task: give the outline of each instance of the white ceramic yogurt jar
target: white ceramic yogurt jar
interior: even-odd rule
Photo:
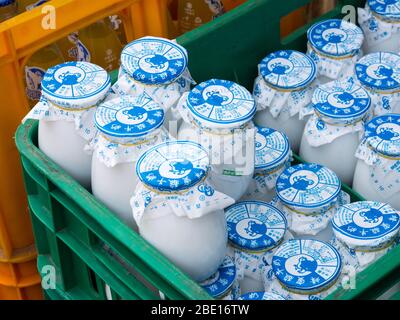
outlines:
[[[255,146],[255,166],[253,179],[241,200],[257,200],[269,202],[276,196],[275,188],[276,180],[281,173],[287,168],[289,167],[292,160],[292,154],[287,136],[285,134],[271,128],[257,127]]]
[[[210,184],[207,176],[209,171],[209,157],[207,152],[198,144],[188,141],[175,141],[160,144],[151,148],[142,155],[137,162],[136,167],[137,174],[141,182],[137,186],[131,202],[134,218],[138,226],[141,236],[148,241],[180,268],[196,281],[203,281],[215,273],[225,256],[227,248],[227,233],[225,217],[223,209],[234,203],[233,199],[218,191]]]
[[[68,62],[49,68],[46,72],[41,83],[42,91],[42,97],[38,103],[28,114],[24,119],[39,119],[38,137],[40,149],[69,174],[86,188],[90,188],[91,166],[91,155],[84,151],[85,145],[94,137],[96,130],[93,119],[96,107],[108,94],[111,84],[110,78],[106,71],[99,66],[86,62]]]
[[[287,300],[319,300],[325,298],[339,286],[342,267],[342,260],[340,254],[333,246],[328,243],[320,241],[307,239],[297,240],[287,240],[276,250],[272,260],[272,264],[270,268],[265,270],[264,278],[265,291],[275,293],[280,295]]]
[[[364,38],[362,30],[354,24],[341,19],[328,19],[315,24],[307,31],[308,43],[308,50],[307,52],[317,65],[318,69],[318,82],[321,84],[335,80],[346,78],[354,74],[354,66],[356,62],[362,55],[361,48]]]
[[[200,283],[200,285],[209,295],[215,299],[224,300],[237,300],[240,295],[240,287],[237,281],[237,277],[236,268],[234,263],[232,259],[228,256],[226,256],[216,272],[212,276],[206,280]]]
[[[389,113],[400,113],[400,55],[394,53],[382,52],[368,54],[361,58],[357,63],[355,69],[356,77],[359,82],[368,92],[371,98],[373,115],[377,116]]]
[[[364,137],[356,153],[358,160],[355,171],[353,185],[353,189],[359,193],[368,200],[372,200],[390,204],[395,209],[400,210],[400,114],[389,114],[374,118],[366,124]]]
[[[184,121],[181,126],[178,133],[178,140],[192,140],[202,145],[209,152],[212,168],[210,178],[214,187],[218,190],[237,200],[241,198],[246,191],[252,179],[254,171],[254,142],[256,130],[251,120],[256,110],[254,99],[247,89],[231,81],[214,79],[200,83],[187,94],[183,95],[177,107]]]
[[[284,239],[291,238],[286,235],[287,223],[285,216],[279,209],[265,202],[259,201],[241,201],[225,209],[225,214],[227,222],[229,244],[232,246],[240,286],[242,294],[248,292],[263,291],[262,269],[263,263],[262,259],[269,260],[266,255],[272,256],[275,249]]]
[[[365,37],[365,41],[363,47],[364,54],[383,51],[400,53],[400,0],[368,0],[366,4],[365,8],[358,8],[358,22],[364,33]]]
[[[342,182],[351,186],[357,161],[355,154],[364,131],[364,120],[369,114],[371,100],[366,90],[356,84],[353,78],[348,79],[339,81],[334,81],[320,86],[315,90],[312,101],[314,108],[314,114],[307,122],[302,138],[300,150],[300,155],[305,161],[317,163],[328,167],[334,171],[339,177]]]
[[[118,81],[114,84],[112,88],[114,92],[120,95],[139,95],[145,92],[155,101],[163,107],[165,114],[165,125],[172,135],[176,135],[179,118],[176,118],[171,109],[176,104],[183,93],[190,90],[190,86],[193,82],[187,67],[188,63],[188,58],[187,51],[181,46],[174,41],[162,38],[152,37],[143,37],[128,44],[123,50],[121,54],[121,64]]]
[[[316,77],[316,66],[312,59],[303,53],[291,50],[282,50],[270,54],[262,60],[259,66],[259,74],[255,81],[254,86],[253,95],[256,102],[257,112],[254,118],[254,122],[259,126],[272,128],[285,133],[288,137],[293,151],[298,152],[301,137],[306,121],[304,117],[310,104],[313,90],[313,82]]]
[[[139,180],[136,175],[135,166],[136,162],[142,153],[153,146],[169,139],[168,131],[163,127],[164,117],[164,110],[145,93],[139,96],[123,96],[117,97],[100,104],[95,113],[95,122],[98,132],[96,136],[91,142],[89,148],[94,151],[92,162],[92,193],[123,220],[127,224],[136,229],[136,225],[132,215],[132,210],[130,206],[130,201]]]
[[[396,244],[395,242],[399,234],[400,222],[400,213],[389,205],[383,203],[370,201],[361,201],[345,205],[339,208],[335,214],[332,221],[334,233],[337,240],[333,243],[342,255],[344,262],[353,267],[356,272],[360,272],[379,258],[384,255]]]
[[[331,170],[326,167],[316,164],[309,163],[305,164],[299,164],[288,168],[278,177],[276,185],[277,196],[279,200],[275,205],[285,213],[288,223],[288,228],[295,238],[318,239],[316,240],[327,241],[331,240],[333,233],[331,225],[331,220],[338,207],[350,201],[349,195],[341,191],[341,183],[337,175]]]

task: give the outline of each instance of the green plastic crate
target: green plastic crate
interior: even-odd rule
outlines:
[[[29,120],[17,129],[16,142],[22,161],[25,183],[38,252],[38,268],[40,272],[44,266],[53,265],[56,271],[56,289],[46,289],[46,296],[50,299],[106,299],[105,283],[109,286],[112,299],[159,299],[158,291],[162,291],[167,299],[211,299],[208,295],[153,247],[126,226],[88,192],[48,158],[37,147],[37,121]],[[280,39],[279,32],[280,19],[311,0],[292,0],[283,2],[272,0],[250,0],[245,4],[235,9],[216,20],[178,38],[178,42],[189,50],[190,69],[195,79],[199,81],[214,77],[236,81],[250,89],[257,72],[257,64],[268,52],[283,48],[291,48],[304,51],[306,45],[305,26],[284,39]],[[350,290],[338,290],[328,298],[335,299],[376,298],[400,281],[400,246],[357,275],[356,289]],[[337,9],[320,18],[340,17],[341,7],[346,4],[361,6],[363,1],[340,1]],[[344,185],[344,190],[351,194],[352,201],[362,200],[360,196]],[[400,295],[395,292],[394,299]]]

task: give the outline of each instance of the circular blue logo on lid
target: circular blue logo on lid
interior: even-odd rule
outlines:
[[[230,257],[226,256],[223,261],[220,267],[218,268],[217,272],[208,279],[199,284],[208,294],[214,298],[218,298],[225,295],[231,288],[233,284],[236,277],[236,268],[234,263]]]
[[[274,87],[284,89],[297,89],[305,87],[313,81],[316,77],[316,66],[314,61],[310,57],[303,53],[292,50],[282,50],[270,54],[262,60],[259,67],[261,75],[268,84]]]
[[[44,76],[41,84],[42,90],[48,99],[58,98],[66,100],[75,100],[92,98],[95,100],[96,98],[100,99],[108,92],[111,82],[109,75],[104,69],[94,64],[87,62],[67,62],[55,66],[48,69]]]
[[[350,78],[345,81],[335,81],[319,86],[314,92],[312,100],[314,107],[318,114],[329,119],[346,120],[352,120],[356,121],[363,118],[370,108],[371,103],[371,99],[367,91],[360,86],[356,85],[353,78]]]
[[[331,170],[326,167],[316,164],[309,163],[307,164],[299,164],[288,168],[277,178],[276,189],[278,198],[286,205],[301,208],[316,208],[336,201],[338,195],[341,189],[341,183],[337,175]]]
[[[378,242],[369,240],[376,240],[381,238],[386,243],[388,239],[382,237],[390,235],[393,237],[397,235],[400,225],[400,216],[397,210],[393,209],[390,205],[378,202],[368,201],[360,201],[341,206],[335,214],[332,221],[335,234],[340,238],[345,237],[346,242],[351,248],[357,245],[367,247],[373,243],[375,246],[380,244]]]
[[[378,52],[369,54],[361,58],[357,63],[355,67],[356,76],[362,84],[373,89],[385,91],[400,89],[400,55],[394,53],[384,52]]]
[[[313,291],[317,289],[322,289],[328,286],[339,277],[341,269],[341,259],[337,250],[329,244],[321,241],[313,240],[289,240],[278,247],[272,259],[272,268],[275,275],[280,282],[288,288],[300,291]]]
[[[245,88],[233,82],[226,80],[212,79],[201,83],[191,90],[188,96],[187,101],[188,107],[192,114],[201,122],[205,121],[212,126],[213,124],[222,125],[228,125],[247,122],[252,118],[256,110],[255,102],[250,92]]]
[[[364,39],[363,31],[356,25],[346,21],[338,19],[330,19],[315,24],[309,29],[307,34],[309,42],[316,51],[331,56],[343,56],[354,55],[360,49]]]
[[[373,12],[385,18],[394,19],[400,19],[400,0],[368,0],[368,5]]]
[[[102,104],[96,109],[95,118],[96,128],[107,135],[119,137],[141,137],[162,126],[164,119],[164,112],[162,108],[147,95],[144,94],[139,96],[122,96],[108,101]]]
[[[186,190],[200,182],[207,174],[209,167],[209,158],[207,153],[199,144],[189,141],[172,141],[159,144],[145,152],[139,159],[136,165],[136,171],[139,178],[144,184],[161,191],[175,191]]]
[[[271,128],[261,127],[257,126],[257,129],[255,145],[255,170],[268,170],[273,169],[279,166],[288,160],[290,148],[288,139],[286,135],[282,133]]]
[[[282,240],[286,231],[287,223],[283,213],[275,207],[265,202],[257,201],[241,201],[225,209],[225,214],[227,222],[229,240],[236,246],[245,249],[255,251],[267,251],[277,246]]]
[[[142,83],[150,85],[157,85],[170,83],[182,75],[186,68],[188,59],[186,50],[181,46],[174,42],[166,39],[150,37],[146,37],[134,41],[128,44],[123,50],[121,54],[121,64],[124,70],[135,80]]]
[[[365,129],[365,137],[369,146],[374,150],[379,153],[386,156],[393,157],[400,157],[400,114],[389,114],[377,117],[376,117],[366,124]]]
[[[271,301],[278,300],[286,300],[282,296],[274,293],[266,292],[249,292],[240,296],[238,300],[273,300]]]

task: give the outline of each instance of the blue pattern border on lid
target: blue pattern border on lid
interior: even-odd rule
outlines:
[[[316,51],[330,56],[337,57],[353,55],[359,51],[362,45],[364,38],[362,30],[354,24],[341,19],[329,19],[316,23],[308,30],[307,35],[310,44]]]
[[[228,239],[237,247],[253,251],[267,251],[277,246],[282,240],[285,234],[287,227],[287,222],[283,213],[278,209],[269,203],[260,201],[242,201],[232,205],[225,209],[225,214],[227,222],[228,234]]]
[[[332,222],[334,231],[353,239],[369,241],[368,240],[381,238],[388,234],[398,231],[400,226],[400,216],[397,210],[393,209],[390,205],[372,201],[360,201],[341,206],[334,215]]]
[[[286,205],[293,206],[300,208],[318,208],[335,201],[341,190],[341,183],[337,175],[331,170],[326,167],[312,163],[306,163],[304,164],[299,164],[288,168],[283,171],[277,179],[276,186],[277,195],[281,202]]]
[[[165,39],[153,37],[145,37],[136,40],[126,45],[121,54],[121,64],[124,70],[136,81],[149,85],[160,85],[172,82],[183,74],[187,67],[188,59],[186,50],[178,44],[172,41]]]
[[[285,300],[285,298],[280,295],[268,292],[248,292],[248,293],[241,295],[238,300],[249,300],[249,301],[253,300],[253,301],[257,300],[261,300],[268,301],[266,300],[272,301],[281,300]]]
[[[215,274],[208,279],[199,284],[208,294],[214,298],[219,298],[225,295],[231,288],[235,280],[236,276],[236,268],[234,263],[230,257],[226,256]]]
[[[98,130],[108,135],[118,137],[141,137],[161,127],[164,121],[164,112],[162,108],[146,94],[143,94],[139,96],[122,96],[106,101],[97,108],[95,114],[95,123]]]
[[[293,90],[303,88],[311,83],[316,79],[317,69],[315,62],[307,55],[301,52],[293,50],[280,50],[270,54],[261,61],[259,68],[260,73],[264,80],[270,85],[277,88],[288,90]]]
[[[47,70],[42,80],[41,87],[43,92],[48,95],[49,99],[53,97],[68,100],[76,100],[89,98],[103,93],[108,90],[111,84],[111,79],[106,70],[94,64],[87,62],[79,62],[71,61],[51,67]]]
[[[374,150],[380,154],[391,157],[400,157],[400,114],[386,114],[388,115],[379,116],[374,118],[365,125],[365,131],[364,136],[369,146]]]
[[[363,118],[368,111],[371,105],[371,98],[366,90],[356,84],[353,78],[349,78],[344,81],[334,81],[318,86],[313,95],[312,102],[317,112],[321,115],[331,119],[354,119],[355,121]]]
[[[372,12],[376,13],[384,18],[394,19],[395,20],[400,19],[400,0],[368,0],[368,5]]]
[[[287,241],[279,246],[272,259],[272,268],[275,275],[280,282],[287,288],[304,292],[312,292],[323,289],[330,286],[340,275],[342,264],[341,258],[339,252],[331,245],[322,241],[307,239],[297,240],[293,239]]]
[[[257,129],[255,145],[255,170],[267,170],[273,169],[277,167],[286,162],[289,156],[290,150],[290,146],[288,138],[284,133],[275,130],[271,128],[256,126]]]
[[[191,141],[183,141],[178,140],[161,143],[151,148],[141,155],[136,165],[136,173],[140,180],[146,185],[160,191],[175,192],[189,189],[204,179],[208,173],[210,161],[207,151],[201,145]]]
[[[230,124],[241,123],[252,119],[256,111],[256,107],[255,102],[250,92],[242,86],[229,80],[211,79],[201,83],[191,90],[187,98],[187,106],[192,114],[200,119],[211,123],[220,124]]]
[[[400,89],[400,55],[389,52],[375,52],[367,55],[363,57],[356,63],[355,70],[356,75],[361,84],[370,88],[380,91],[388,91]]]

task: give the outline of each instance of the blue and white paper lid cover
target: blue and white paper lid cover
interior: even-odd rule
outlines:
[[[139,159],[136,165],[136,171],[139,178],[144,184],[152,188],[162,191],[174,192],[188,189],[195,185],[205,178],[209,169],[209,156],[205,149],[199,144],[189,141],[178,141],[180,140],[163,143],[155,146],[145,152]]]
[[[314,107],[318,114],[329,122],[329,120],[342,121],[357,121],[363,118],[369,110],[371,103],[371,99],[367,91],[363,88],[355,84],[353,77],[348,79],[340,81],[332,81],[317,87],[313,94],[312,101]]]
[[[367,142],[370,147],[378,153],[386,156],[393,157],[400,157],[400,114],[389,114],[373,118],[373,119],[365,125],[365,137]]]
[[[340,274],[342,264],[340,255],[334,247],[327,243],[316,240],[296,240],[292,239],[287,241],[278,247],[272,259],[272,268],[274,273],[277,278],[285,287],[299,291],[306,292],[322,290],[330,285],[337,279]]]
[[[361,84],[370,88],[380,91],[391,91],[400,89],[400,55],[389,52],[375,52],[367,55],[363,57],[356,63],[355,70],[356,75]]]
[[[337,175],[330,169],[321,165],[312,163],[307,163],[305,164],[299,164],[288,168],[277,178],[276,187],[277,195],[282,203],[290,207],[303,209],[320,208],[335,202],[341,190],[341,183]]]
[[[282,51],[277,51],[270,54],[261,61],[259,68],[260,73],[263,78],[270,86],[287,90],[293,90],[302,88],[313,82],[316,77],[316,70],[317,70],[315,62],[308,56],[304,53],[292,50],[280,50]]]
[[[395,20],[400,19],[400,0],[368,0],[368,6],[370,7],[371,11],[383,17],[384,18],[393,19]]]
[[[284,133],[275,130],[271,128],[257,126],[257,132],[255,138],[255,170],[269,170],[274,169],[278,167],[287,161],[290,155],[290,148],[289,141],[287,137]]]
[[[329,19],[315,24],[308,30],[307,34],[309,42],[316,51],[327,55],[336,57],[354,55],[361,48],[364,38],[362,30],[354,24],[340,19]]]
[[[95,118],[96,128],[107,135],[118,137],[141,137],[161,127],[164,121],[164,111],[159,105],[146,94],[143,94],[139,96],[121,96],[105,102],[96,109]]]
[[[256,105],[251,93],[247,89],[240,85],[231,81],[216,79],[211,79],[201,83],[191,90],[187,98],[187,106],[195,119],[206,126],[212,128],[216,128],[237,127],[250,121],[253,117],[256,111]]]
[[[268,300],[272,301],[279,300],[285,300],[285,298],[280,295],[274,293],[266,292],[248,292],[248,293],[241,295],[238,300]]]
[[[211,297],[218,298],[225,295],[231,288],[235,280],[236,276],[236,268],[234,263],[230,257],[226,256],[218,269],[216,273],[206,280],[199,284]]]
[[[225,209],[225,215],[227,222],[228,234],[228,238],[235,246],[245,250],[256,251],[267,251],[277,246],[283,240],[287,227],[287,222],[285,216],[280,210],[268,203],[260,201],[241,201]]]
[[[175,42],[166,39],[154,37],[145,37],[136,40],[126,45],[121,54],[121,64],[124,70],[135,80],[147,85],[159,85],[171,83],[183,74],[187,67],[188,61],[187,51],[181,46]]]
[[[371,201],[360,201],[341,206],[336,212],[332,220],[333,228],[335,234],[339,239],[343,239],[350,248],[361,246],[366,248],[371,247],[375,247],[385,243],[393,239],[398,233],[400,225],[400,217],[399,212],[387,204]],[[378,241],[381,239],[381,243]]]
[[[98,101],[103,99],[110,89],[111,84],[111,80],[106,70],[94,64],[88,62],[72,61],[54,66],[48,69],[45,74],[41,83],[42,93],[48,100],[56,104],[66,107],[83,107],[94,106]]]

